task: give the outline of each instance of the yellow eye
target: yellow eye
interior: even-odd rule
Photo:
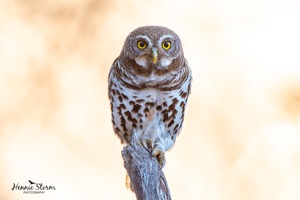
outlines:
[[[139,40],[137,43],[137,47],[140,49],[143,49],[147,47],[147,44],[143,41]]]
[[[167,41],[162,44],[163,49],[168,50],[171,48],[171,42],[169,41]]]

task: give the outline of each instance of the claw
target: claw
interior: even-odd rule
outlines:
[[[147,138],[144,138],[140,139],[140,142],[143,147],[151,153],[154,158],[155,156],[160,166],[160,168],[163,168],[165,165],[166,161],[165,157],[164,152],[160,144],[156,142],[156,143],[151,139]]]
[[[165,165],[166,161],[165,156],[163,151],[159,150],[155,149],[157,150],[153,150],[152,155],[157,158],[158,162],[160,166],[160,168],[163,168]]]
[[[143,146],[148,150],[151,151],[151,150],[153,146],[153,140],[149,139],[143,139],[140,141],[142,145]]]

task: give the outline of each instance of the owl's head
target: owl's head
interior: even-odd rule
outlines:
[[[184,57],[180,39],[175,32],[165,27],[159,26],[144,26],[136,29],[130,33],[127,37],[120,56],[123,62],[129,70],[133,70],[135,73],[146,76],[150,74],[161,74],[169,72],[171,70],[175,70],[181,66],[184,59]]]

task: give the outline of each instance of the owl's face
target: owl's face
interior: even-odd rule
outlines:
[[[160,75],[169,72],[176,69],[181,66],[183,58],[183,52],[180,39],[174,32],[167,28],[159,26],[145,26],[136,29],[130,33],[126,40],[120,57],[125,64],[126,62],[126,67],[130,70],[137,74],[145,76],[149,76],[151,74]]]

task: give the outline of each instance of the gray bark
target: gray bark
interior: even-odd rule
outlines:
[[[156,158],[152,157],[150,153],[143,147],[135,136],[133,136],[130,144],[124,147],[122,151],[122,155],[124,162],[124,166],[128,174],[130,179],[131,185],[135,193],[137,200],[171,200],[171,197],[167,182],[163,172],[160,168]]]

